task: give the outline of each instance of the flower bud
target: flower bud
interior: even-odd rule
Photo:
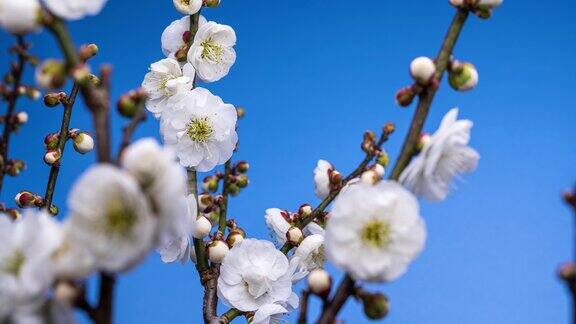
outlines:
[[[207,252],[209,260],[213,263],[221,263],[228,253],[229,249],[228,245],[224,242],[220,240],[213,240],[208,244],[207,248]]]
[[[390,160],[388,153],[386,151],[382,151],[378,157],[377,159],[377,163],[382,166],[386,168],[389,164]]]
[[[192,15],[198,12],[202,6],[203,2],[203,0],[173,0],[173,3],[177,11],[185,15]]]
[[[26,93],[29,99],[34,100],[38,100],[41,96],[41,92],[37,89],[30,87],[27,89],[27,93]]]
[[[214,201],[212,196],[209,194],[202,194],[198,196],[198,207],[201,212],[205,212],[209,210],[213,205]]]
[[[410,67],[410,73],[413,79],[417,82],[423,85],[427,85],[434,76],[436,72],[436,68],[435,64],[433,60],[427,57],[418,57],[411,62]]]
[[[136,113],[138,109],[138,106],[136,102],[133,97],[128,94],[124,94],[126,95],[122,95],[118,101],[117,105],[117,109],[120,114],[121,115],[127,118],[133,118]]]
[[[249,169],[249,164],[245,161],[241,161],[237,163],[235,167],[236,171],[240,173],[246,173]]]
[[[194,228],[192,232],[192,236],[197,239],[201,239],[209,235],[211,231],[212,227],[212,224],[209,219],[203,216],[201,216],[197,218]]]
[[[9,160],[6,166],[5,172],[9,175],[13,177],[16,176],[21,173],[21,171],[25,169],[25,162],[22,160]]]
[[[312,207],[308,204],[304,204],[299,208],[299,212],[298,212],[300,216],[304,216],[305,217],[311,215],[313,211]]]
[[[243,118],[245,115],[245,109],[242,107],[236,107],[237,115],[238,119]]]
[[[44,158],[44,162],[49,165],[51,166],[55,164],[59,161],[61,157],[61,153],[59,149],[54,149],[56,150],[50,150],[45,154]]]
[[[205,178],[202,184],[202,186],[204,190],[205,191],[214,193],[215,192],[218,190],[218,185],[219,181],[217,177],[211,176]]]
[[[74,149],[81,154],[85,154],[93,150],[94,146],[94,141],[92,137],[86,132],[79,132],[81,133],[77,133],[74,137],[72,137],[74,143],[73,144]]]
[[[426,144],[430,142],[431,138],[432,137],[428,134],[421,134],[418,141],[416,145],[416,149],[417,151],[421,151],[425,146]]]
[[[286,236],[287,240],[292,244],[296,246],[300,244],[304,238],[304,237],[303,233],[301,229],[295,226],[293,226],[287,231]]]
[[[479,77],[475,66],[470,63],[459,63],[454,67],[449,70],[449,83],[454,90],[461,91],[465,91],[469,90],[473,88],[477,85]],[[462,64],[459,67],[458,64]]]
[[[20,111],[22,112],[18,112],[15,116],[15,119],[17,123],[21,125],[27,123],[29,117],[27,112],[24,111]]]
[[[59,137],[59,133],[51,133],[46,136],[44,140],[45,148],[48,150],[53,150],[57,148],[58,147]]]
[[[50,89],[59,88],[63,86],[66,79],[66,69],[65,65],[62,61],[54,59],[48,59],[43,62],[36,68],[35,76],[37,84],[41,87]]]
[[[333,188],[338,188],[342,183],[342,177],[339,171],[335,170],[330,170],[329,173],[330,182]]]
[[[375,164],[372,168],[381,178],[384,177],[385,173],[385,169],[382,165],[378,164]]]
[[[476,7],[482,9],[492,9],[501,5],[503,1],[504,0],[477,0],[477,2]]]
[[[465,0],[449,0],[450,4],[456,7],[464,7],[465,5]]]
[[[404,107],[406,107],[410,105],[414,99],[416,95],[416,94],[411,86],[400,89],[397,93],[396,93],[395,99],[396,97],[396,102],[399,106]]]
[[[559,269],[558,272],[559,277],[563,280],[569,282],[576,280],[576,264],[570,262],[568,263],[562,264]]]
[[[207,7],[214,8],[219,6],[220,2],[220,0],[204,0],[204,5]]]
[[[44,96],[44,104],[48,107],[54,107],[58,105],[63,102],[66,98],[67,97],[65,93],[63,92],[59,92],[61,93],[49,93]]]
[[[332,281],[330,276],[328,272],[323,269],[319,268],[310,272],[307,279],[309,288],[311,292],[317,295],[322,296],[327,296],[330,292]]]
[[[57,283],[56,284],[54,290],[54,297],[57,301],[61,302],[65,305],[69,305],[70,306],[79,295],[78,289],[72,284],[68,282],[62,281]]]
[[[243,241],[245,237],[245,233],[242,229],[238,228],[236,228],[231,231],[226,240],[227,244],[231,247],[233,247],[237,244]]]
[[[73,78],[78,84],[83,85],[87,85],[90,81],[91,83],[91,74],[89,69],[86,65],[82,64],[80,64],[72,69],[71,73]]]
[[[97,45],[95,44],[90,44],[86,45],[82,45],[80,48],[78,56],[81,61],[86,61],[91,58],[95,56],[98,52],[99,50]]]
[[[236,177],[236,183],[239,188],[244,188],[248,186],[249,182],[248,176],[244,174],[241,174]]]
[[[361,177],[361,181],[366,184],[374,185],[382,180],[381,176],[375,171],[376,170],[371,169],[362,173]]]
[[[15,201],[17,205],[21,208],[24,208],[33,207],[42,202],[42,198],[28,191],[20,191],[15,197]]]
[[[367,317],[371,319],[376,320],[386,317],[389,311],[389,303],[388,298],[384,295],[380,293],[371,294],[367,293],[361,295],[362,303],[363,301],[364,311]]]
[[[229,194],[233,196],[237,196],[239,193],[241,188],[240,188],[238,184],[234,183],[230,183],[228,186],[228,190]]]

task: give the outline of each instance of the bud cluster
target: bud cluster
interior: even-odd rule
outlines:
[[[27,191],[20,191],[15,197],[15,201],[17,205],[21,208],[43,207],[44,203],[44,201],[43,197],[37,194]]]
[[[249,164],[245,161],[240,161],[232,166],[229,173],[229,177],[227,182],[228,188],[228,193],[233,196],[238,195],[241,190],[247,187],[249,183],[249,179],[247,175],[249,168]],[[208,176],[204,178],[202,183],[202,187],[205,192],[211,193],[215,193],[218,189],[220,181],[224,181],[225,174],[218,172],[216,174]]]

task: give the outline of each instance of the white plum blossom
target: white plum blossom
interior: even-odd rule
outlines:
[[[181,13],[187,15],[192,15],[197,13],[201,8],[203,4],[203,0],[173,0],[174,5],[177,10]]]
[[[274,233],[275,238],[279,244],[285,244],[287,240],[286,234],[292,225],[288,221],[291,217],[289,212],[276,208],[271,208],[266,210],[265,219],[266,224],[269,229]]]
[[[162,246],[158,249],[158,253],[160,254],[162,262],[167,263],[181,262],[182,264],[186,264],[190,260],[196,263],[196,256],[195,251],[189,236],[182,236]]]
[[[39,19],[41,10],[40,2],[37,0],[0,0],[0,26],[10,33],[20,35],[36,31],[40,25]]]
[[[267,309],[273,307],[265,305],[277,304],[283,307],[284,304],[297,305],[298,298],[292,291],[292,283],[291,279],[293,271],[286,256],[275,248],[271,242],[262,240],[246,239],[230,250],[221,265],[221,274],[218,280],[218,294],[225,304],[245,312],[255,311],[255,321],[260,322],[278,312]]]
[[[310,235],[303,240],[297,248],[290,261],[297,264],[297,269],[293,279],[295,281],[302,279],[312,270],[323,267],[325,262],[324,235]]]
[[[315,193],[318,198],[322,199],[326,198],[329,194],[331,190],[330,181],[330,171],[335,169],[328,161],[323,160],[319,160],[315,169],[314,168],[314,173]]]
[[[459,110],[455,108],[449,111],[444,117],[439,128],[424,145],[420,153],[410,163],[400,176],[400,182],[418,196],[423,196],[430,201],[441,201],[447,197],[452,179],[459,174],[472,171],[476,168],[480,156],[477,151],[468,146],[470,138],[470,133],[473,123],[469,120],[457,120]]]
[[[236,130],[237,114],[235,107],[229,104],[225,104],[220,97],[214,95],[209,91],[203,88],[196,88],[190,92],[181,93],[174,97],[170,105],[174,106],[170,113],[163,116],[161,124],[161,132],[165,144],[175,151],[181,165],[185,167],[192,167],[201,172],[206,172],[211,170],[217,165],[223,164],[230,159],[238,141]]]
[[[69,20],[76,20],[81,19],[87,16],[93,16],[99,14],[105,5],[108,0],[43,0],[47,8],[53,13],[59,17]]]
[[[191,234],[192,224],[197,215],[196,199],[187,199],[187,177],[185,171],[178,163],[172,151],[166,148],[161,147],[154,138],[145,138],[135,142],[124,151],[121,158],[121,166],[138,181],[142,190],[151,202],[152,209],[158,220],[158,238],[161,245],[167,244],[176,239]]]
[[[104,164],[92,167],[86,171],[73,187],[68,200],[70,215],[66,220],[70,227],[70,235],[74,235],[74,240],[81,243],[88,248],[95,258],[96,266],[104,271],[115,272],[126,270],[142,260],[150,250],[154,247],[158,221],[136,179],[114,166]]]
[[[251,323],[254,324],[273,324],[280,323],[285,314],[286,314],[299,307],[299,299],[296,294],[292,294],[287,302],[278,302],[264,305],[258,309],[259,310],[255,313]]]
[[[21,218],[11,222],[5,215],[0,215],[0,259],[0,296],[7,296],[15,306],[32,304],[44,295],[52,283],[54,277],[50,259],[52,254],[57,248],[61,241],[61,232],[58,223],[44,211],[35,211],[27,210]]]
[[[193,87],[193,72],[192,77],[184,76],[183,71],[179,63],[175,59],[167,58],[151,64],[150,71],[145,76],[142,86],[147,95],[146,108],[158,118],[168,109],[168,102],[171,97],[178,93],[185,91],[190,91]],[[186,68],[192,67],[187,64]]]
[[[182,50],[186,50],[184,53],[184,61],[186,60],[187,50],[186,43],[191,41],[190,28],[190,17],[189,15],[174,21],[162,32],[161,41],[162,51],[166,57],[175,58],[178,51]],[[198,23],[199,27],[206,23],[206,19],[200,15]]]
[[[188,53],[188,62],[195,67],[197,75],[202,81],[209,82],[217,81],[227,75],[231,67],[235,63],[236,57],[236,53],[233,47],[236,43],[236,35],[233,29],[229,26],[220,24],[213,22],[207,22],[199,27],[191,47]]]
[[[328,260],[348,273],[355,279],[373,282],[391,281],[402,275],[406,271],[408,264],[422,251],[426,237],[426,231],[423,219],[420,217],[418,201],[410,192],[394,181],[383,181],[375,185],[371,185],[362,183],[351,187],[337,197],[327,223],[325,241]]]
[[[95,270],[96,265],[94,256],[83,241],[78,241],[73,232],[75,230],[71,226],[71,222],[65,222],[62,226],[62,241],[56,250],[52,255],[51,259],[54,269],[55,277],[58,279],[73,280],[82,279],[86,277]]]

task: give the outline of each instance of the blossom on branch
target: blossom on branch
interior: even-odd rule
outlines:
[[[165,144],[173,150],[177,156],[181,165],[185,167],[192,167],[201,172],[206,172],[211,170],[217,165],[223,164],[230,159],[238,141],[236,130],[237,114],[234,106],[224,103],[220,97],[214,95],[204,88],[196,88],[190,92],[180,93],[172,99],[170,105],[174,105],[169,112],[163,116],[161,123],[161,131]]]
[[[186,61],[188,50],[187,43],[191,42],[190,27],[190,16],[186,16],[182,18],[174,21],[163,31],[161,38],[161,44],[162,50],[165,56],[174,59],[178,56],[175,54],[179,51],[185,51],[177,57],[183,57],[183,61]],[[201,26],[206,23],[206,19],[200,15],[198,25]]]
[[[419,216],[419,206],[417,200],[411,193],[395,182],[389,181],[383,181],[375,185],[361,183],[350,187],[336,198],[335,202],[326,226],[326,254],[330,261],[350,274],[354,279],[375,282],[390,281],[396,279],[404,273],[410,263],[423,249],[426,237],[426,231],[423,219]]]
[[[230,251],[221,264],[221,273],[218,279],[218,294],[225,304],[245,312],[255,312],[254,321],[259,323],[274,314],[282,313],[278,307],[272,305],[279,305],[288,311],[284,305],[289,305],[296,308],[298,304],[298,298],[292,291],[292,280],[293,268],[284,254],[277,250],[271,242],[253,239],[245,239],[234,247]]]
[[[309,274],[313,270],[323,267],[326,258],[325,255],[324,240],[325,240],[323,235],[310,235],[303,240],[297,248],[290,261],[297,264],[297,271],[293,277],[294,281],[300,280]]]
[[[0,0],[0,26],[6,30],[7,32],[20,35],[36,31],[40,26],[39,19],[41,12],[40,2],[37,0]]]
[[[421,151],[411,162],[400,176],[400,182],[417,196],[423,196],[430,201],[441,201],[447,197],[452,179],[459,174],[473,171],[477,166],[480,157],[479,153],[468,145],[470,138],[470,133],[473,123],[469,120],[457,120],[458,114],[458,109],[454,108],[445,115],[438,130],[425,142]]]
[[[205,24],[201,25],[196,34],[193,42],[188,54],[188,62],[192,64],[195,68],[198,76],[202,81],[209,82],[217,81],[227,75],[231,67],[235,63],[236,57],[236,53],[233,47],[236,43],[236,35],[233,29],[229,26],[220,24],[213,22],[208,22]]]
[[[177,10],[181,13],[187,15],[192,15],[197,13],[201,8],[203,4],[203,0],[173,0],[174,5]]]

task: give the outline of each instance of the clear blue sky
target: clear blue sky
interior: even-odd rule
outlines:
[[[391,297],[392,307],[387,323],[569,323],[568,295],[554,273],[559,263],[571,257],[572,218],[561,202],[559,193],[576,179],[574,128],[576,113],[571,96],[576,84],[576,26],[573,22],[574,2],[566,0],[553,2],[507,0],[488,22],[471,17],[456,48],[455,57],[475,63],[481,74],[478,89],[468,93],[456,93],[443,83],[425,129],[433,132],[444,113],[454,106],[461,107],[461,116],[475,121],[471,143],[482,155],[478,171],[466,178],[444,204],[421,204],[430,236],[425,251],[406,275],[393,284],[377,286]],[[231,213],[252,237],[269,238],[262,218],[266,207],[293,209],[305,202],[318,203],[313,194],[311,171],[319,158],[328,159],[346,173],[363,158],[358,145],[364,129],[376,129],[386,121],[396,122],[398,131],[386,147],[395,158],[414,109],[399,109],[394,103],[394,91],[410,82],[406,69],[412,58],[422,55],[435,56],[454,11],[445,1],[404,0],[400,1],[244,1],[225,0],[219,9],[204,11],[208,19],[233,26],[238,36],[238,60],[228,77],[207,87],[230,103],[246,106],[247,116],[240,128],[241,158],[251,162],[251,186],[231,203]],[[149,64],[161,58],[160,33],[173,20],[180,17],[169,0],[122,1],[112,0],[100,16],[71,24],[76,43],[97,42],[102,52],[95,62],[111,61],[114,65],[114,97],[140,84]],[[154,254],[141,267],[123,276],[118,283],[117,323],[200,323],[201,290],[193,266],[163,265]],[[48,132],[57,130],[62,111],[27,102],[31,123],[15,136],[10,156],[24,158],[30,166],[18,179],[9,178],[1,199],[10,202],[17,190],[26,189],[43,192],[49,169],[42,162],[42,138]],[[65,197],[75,177],[94,160],[94,155],[80,156],[68,148],[55,199],[65,214]],[[34,37],[35,51],[45,57],[59,56],[51,36],[45,33]],[[349,323],[365,322],[359,305],[350,301],[341,317]],[[79,104],[73,114],[72,127],[91,128],[86,110]],[[158,136],[158,123],[151,118],[137,133],[137,137]],[[119,128],[125,121],[114,117],[114,143],[119,141]],[[3,48],[11,39],[3,34],[0,39]],[[8,56],[1,54],[0,62],[5,70]]]

